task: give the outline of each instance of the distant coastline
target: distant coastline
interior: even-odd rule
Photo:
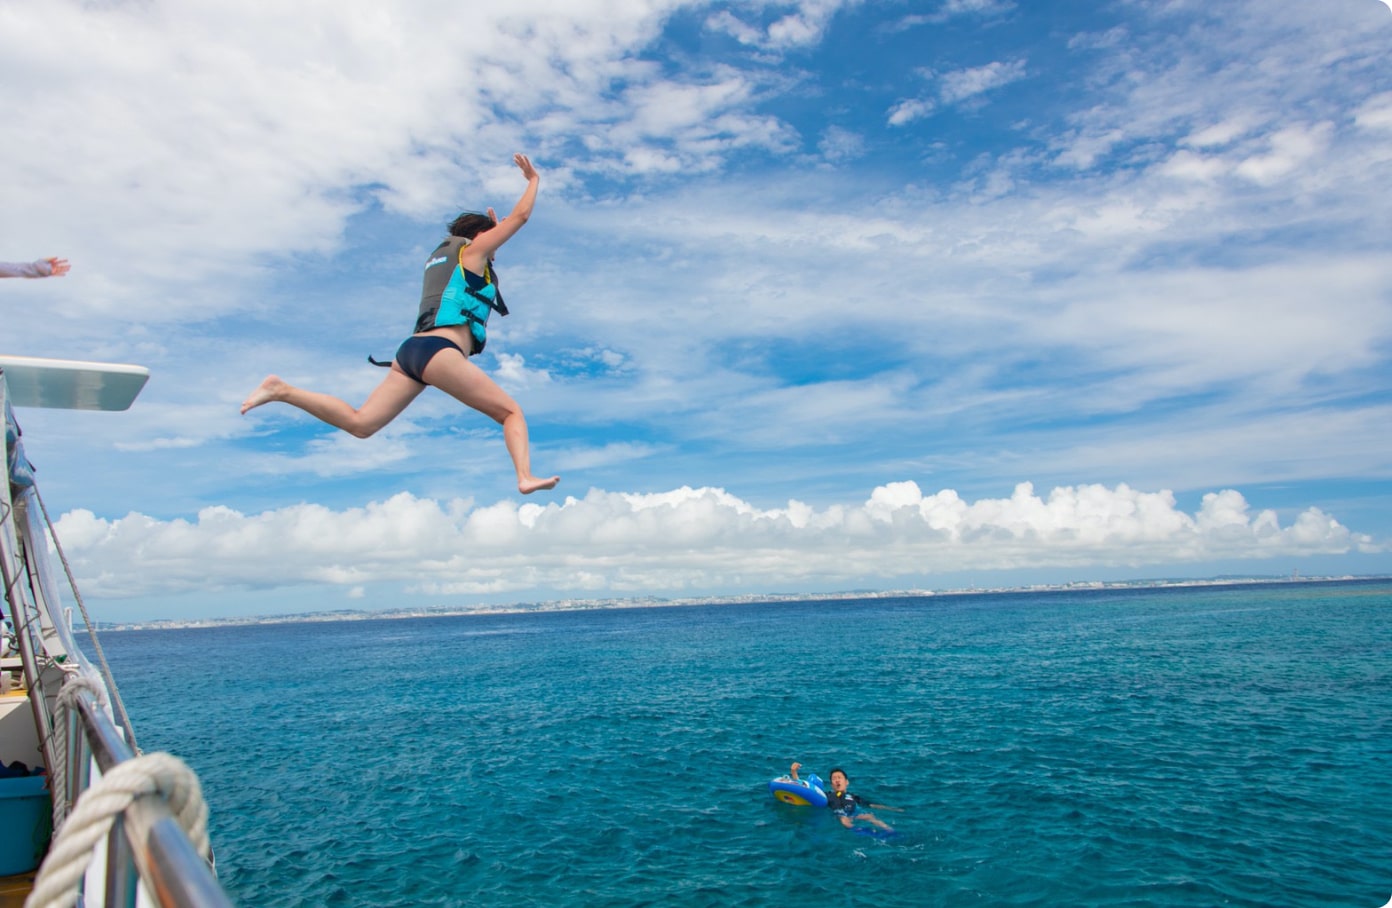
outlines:
[[[136,622],[93,622],[99,632],[354,621],[604,610],[712,605],[769,604],[811,601],[849,601],[881,599],[930,598],[1113,590],[1117,591],[1255,585],[1294,585],[1392,581],[1392,577],[1379,575],[1309,576],[1223,576],[1199,579],[1158,579],[1115,581],[1093,581],[1001,587],[978,587],[938,590],[912,589],[877,591],[857,590],[821,593],[753,594],[673,598],[645,597],[589,599],[563,599],[493,605],[437,606],[378,610],[338,610],[280,615],[193,619],[166,619]]]

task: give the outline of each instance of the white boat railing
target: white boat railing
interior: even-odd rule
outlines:
[[[163,796],[135,798],[106,838],[105,906],[135,906],[137,902],[137,874],[156,904],[166,908],[231,908],[232,904],[218,882],[209,863],[204,860]],[[105,774],[135,756],[101,705],[86,689],[74,696],[78,708],[71,710],[68,766],[84,769],[94,763]]]
[[[73,876],[72,888],[82,887],[81,905],[108,908],[156,905],[166,908],[230,908],[231,903],[191,835],[184,807],[172,804],[167,787],[138,791],[96,823],[88,823],[89,807],[109,800],[106,794],[84,803],[109,776],[135,776],[156,757],[176,764],[189,777],[203,818],[198,836],[206,849],[206,816],[195,776],[168,755],[138,756],[133,733],[103,657],[101,672],[91,665],[75,642],[48,554],[50,526],[18,438],[20,433],[8,401],[4,365],[0,362],[0,408],[5,414],[6,481],[0,484],[0,579],[4,586],[4,617],[12,623],[34,723],[35,737],[51,792],[53,840],[28,905],[72,905],[73,892],[52,900],[38,898],[50,888],[45,877]],[[50,868],[55,857],[78,846],[80,865],[77,871]],[[98,829],[90,849],[71,832],[86,836],[89,829]],[[85,620],[99,654],[92,622]],[[112,714],[113,701],[122,721]]]

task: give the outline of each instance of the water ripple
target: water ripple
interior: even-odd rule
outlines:
[[[1382,905],[1391,889],[1392,587],[1382,583],[1285,587],[710,607],[109,634],[106,648],[146,748],[171,748],[200,771],[210,798],[221,875],[239,903],[260,906],[544,905],[549,906],[1159,906]],[[828,813],[774,803],[764,784],[796,757],[823,775],[840,763],[872,800],[905,808],[889,816],[903,835],[883,841],[847,833]]]

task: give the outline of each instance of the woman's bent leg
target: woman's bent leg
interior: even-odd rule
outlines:
[[[502,425],[505,443],[517,475],[519,492],[525,494],[554,487],[559,483],[560,476],[538,478],[531,473],[528,427],[522,412],[516,402],[479,368],[468,361],[461,351],[446,349],[436,354],[423,371],[422,377],[428,382],[468,406],[492,418]]]
[[[423,391],[425,386],[411,379],[394,366],[384,380],[369,396],[362,406],[356,409],[342,400],[327,394],[298,388],[273,375],[266,378],[241,405],[242,414],[260,405],[274,401],[290,404],[329,424],[360,438],[369,437],[394,419]]]

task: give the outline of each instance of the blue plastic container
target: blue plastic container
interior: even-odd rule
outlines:
[[[36,775],[26,777],[0,778],[0,877],[29,872],[38,867],[48,848],[52,826],[50,794],[46,788],[47,776]]]

